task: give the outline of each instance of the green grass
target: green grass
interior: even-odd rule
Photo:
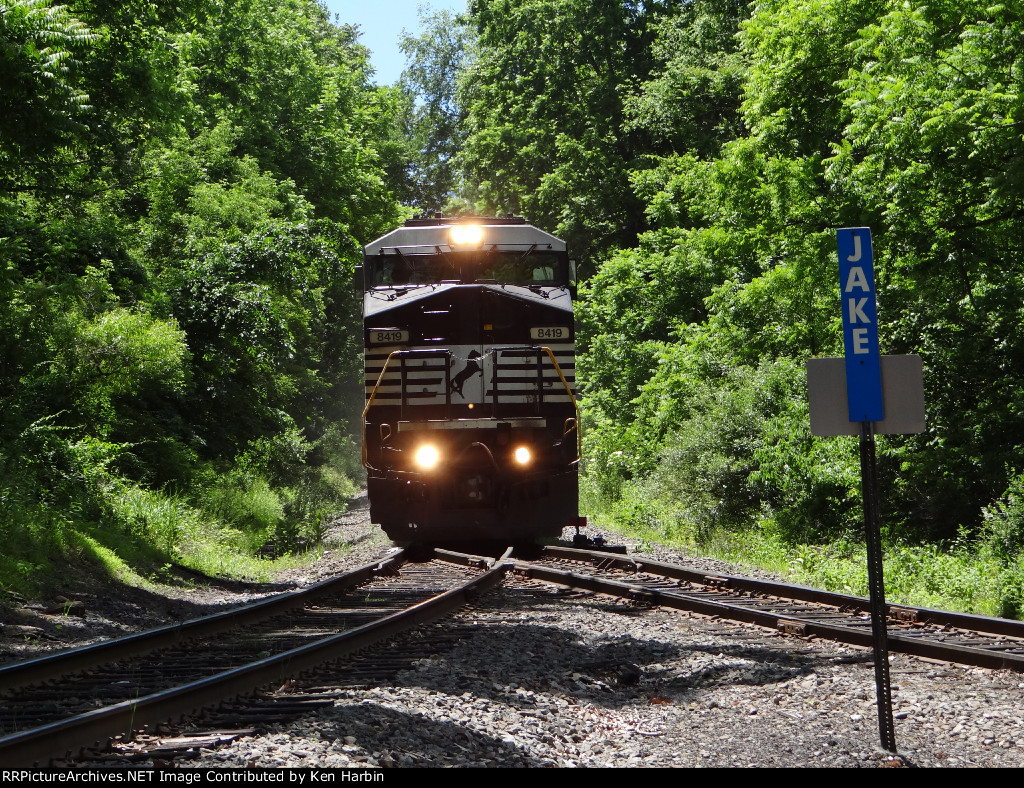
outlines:
[[[281,571],[307,565],[322,555],[325,548],[344,549],[343,545],[321,544],[306,552],[287,554],[274,559],[264,559],[230,546],[214,528],[192,532],[185,551],[172,553],[157,548],[142,538],[100,528],[78,529],[72,527],[65,530],[60,551],[31,549],[4,555],[0,560],[0,591],[29,598],[44,596],[61,587],[69,577],[91,574],[125,586],[150,589],[159,585],[195,583],[194,576],[185,581],[177,568],[186,568],[208,576],[256,582],[269,582]],[[5,594],[0,593],[0,605]]]
[[[742,533],[719,529],[706,533],[685,522],[671,506],[650,498],[603,505],[598,497],[584,491],[583,504],[595,528],[625,534],[649,543],[656,542],[685,553],[716,558],[741,566],[773,571],[792,583],[865,597],[868,593],[865,544],[853,541],[824,545],[788,544],[776,536],[770,520],[752,523],[750,528]],[[883,545],[883,568],[887,601],[904,604],[992,616],[1021,618],[1024,613],[1024,562],[1019,555],[1010,558],[993,554],[983,543],[972,545],[964,541],[951,546],[892,544]]]
[[[196,503],[179,494],[152,490],[108,478],[95,487],[97,505],[89,507],[59,506],[12,493],[12,488],[0,491],[0,535],[6,548],[0,554],[0,604],[10,604],[12,596],[39,598],[65,586],[68,580],[86,574],[134,587],[148,588],[160,583],[195,582],[188,573],[173,571],[180,566],[208,576],[266,582],[282,570],[305,565],[323,553],[323,522],[332,512],[343,509],[345,500],[325,497],[314,523],[286,523],[281,498],[261,479],[231,488],[224,482]],[[265,560],[256,553],[269,538],[282,545],[280,536],[286,526],[289,534],[302,536],[312,549]]]

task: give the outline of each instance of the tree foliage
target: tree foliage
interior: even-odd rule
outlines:
[[[867,225],[873,230],[883,353],[918,353],[924,357],[929,428],[924,435],[886,440],[882,462],[889,531],[910,538],[950,538],[980,526],[982,512],[1019,475],[1024,436],[1020,423],[1021,317],[1021,44],[1024,22],[1016,8],[951,2],[913,5],[876,1],[777,0],[752,5],[735,38],[700,36],[696,4],[672,20],[685,41],[714,40],[717,80],[681,79],[673,69],[689,57],[686,46],[627,100],[628,122],[663,131],[650,141],[652,158],[632,170],[631,182],[651,225],[636,248],[611,253],[587,286],[580,328],[588,351],[580,363],[587,381],[593,470],[626,479],[677,478],[716,489],[716,456],[740,474],[718,493],[719,505],[770,521],[792,538],[832,535],[856,528],[856,491],[842,462],[831,480],[806,458],[830,455],[841,439],[814,439],[800,410],[803,388],[793,386],[794,407],[756,415],[755,436],[722,449],[722,437],[704,426],[732,421],[737,380],[748,397],[763,389],[759,372],[767,362],[801,375],[793,363],[810,356],[842,354],[835,276],[834,227]],[[684,123],[668,123],[677,109],[691,118],[707,117],[685,87],[710,85],[739,100],[735,115],[710,127],[725,134],[693,135]],[[698,494],[671,488],[686,501]]]
[[[473,0],[464,16],[428,15],[423,33],[403,38],[409,65],[400,86],[377,88],[354,27],[332,24],[316,0],[149,2],[0,0],[0,395],[0,499],[9,523],[47,523],[47,534],[77,517],[97,522],[168,492],[168,518],[188,505],[249,529],[298,520],[323,509],[333,483],[326,471],[344,441],[338,427],[355,413],[356,345],[347,278],[360,242],[393,227],[407,207],[519,213],[567,239],[587,274],[578,315],[590,479],[629,511],[664,513],[699,535],[756,521],[793,540],[848,534],[856,527],[857,490],[841,441],[808,434],[802,360],[842,352],[835,275],[835,227],[870,226],[874,237],[882,352],[921,354],[925,363],[928,431],[882,443],[885,519],[893,536],[944,539],[975,533],[1009,562],[1024,464],[1022,220],[1024,207],[1024,21],[1016,4],[814,0]]]
[[[371,84],[367,54],[350,26],[335,26],[315,0],[267,4],[241,0],[189,0],[168,7],[142,0],[114,4],[87,0],[58,5],[40,0],[0,0],[0,344],[0,388],[6,405],[0,419],[0,497],[7,507],[7,527],[51,536],[67,526],[135,529],[137,503],[174,495],[167,512],[204,511],[224,526],[277,530],[283,543],[337,505],[346,487],[337,464],[346,440],[356,369],[355,303],[349,288],[359,242],[392,227],[400,214],[394,173],[404,168],[400,94]],[[186,531],[170,527],[164,547],[182,558]]]
[[[595,0],[481,0],[470,7],[477,34],[477,53],[473,68],[465,74],[459,96],[465,111],[467,136],[460,159],[474,207],[479,211],[520,213],[568,238],[580,252],[632,243],[639,228],[637,205],[629,187],[630,149],[622,133],[623,101],[618,89],[630,79],[647,73],[656,12],[643,3]]]
[[[410,149],[409,192],[405,202],[421,210],[441,210],[457,197],[462,183],[455,163],[465,138],[464,114],[457,96],[458,83],[462,74],[474,66],[475,37],[465,18],[442,10],[431,14],[421,11],[420,20],[423,31],[416,37],[404,30],[400,45],[407,62],[399,84],[408,97],[405,134]]]
[[[56,158],[67,164],[69,157],[60,155],[64,146],[72,144],[87,128],[84,119],[90,110],[89,96],[81,87],[79,76],[83,56],[100,36],[68,12],[66,6],[52,6],[44,0],[5,0],[0,6],[0,79],[4,88],[0,95],[0,189],[14,189],[29,184],[40,185],[51,180],[44,165]]]

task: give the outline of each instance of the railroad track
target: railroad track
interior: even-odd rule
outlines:
[[[318,665],[334,662],[369,646],[440,617],[466,604],[480,593],[501,582],[505,569],[482,557],[449,553],[445,562],[409,563],[401,550],[383,561],[369,564],[318,585],[191,622],[0,668],[0,763],[13,767],[45,764],[122,733],[161,724],[269,686],[282,686],[295,676]]]
[[[797,636],[821,637],[870,648],[871,636],[867,600],[785,584],[700,572],[675,565],[601,551],[548,547],[530,560],[513,559],[508,552],[498,559],[437,550],[426,563],[409,563],[401,552],[322,584],[211,617],[91,647],[0,668],[0,762],[16,766],[47,763],[85,745],[149,726],[149,732],[120,736],[118,750],[141,757],[167,756],[253,732],[251,726],[293,717],[333,702],[332,689],[351,677],[356,682],[408,666],[413,659],[445,650],[447,644],[426,638],[386,658],[377,653],[361,662],[350,655],[466,605],[511,572],[521,581],[546,583],[629,599],[638,604],[665,607],[759,625]],[[1024,671],[1024,623],[889,605],[889,650],[963,664]],[[160,725],[207,708],[200,730],[175,743],[172,729]],[[315,666],[334,663],[331,675],[305,682],[302,691],[292,696],[286,688],[293,678]]]
[[[514,570],[522,576],[570,587],[599,592],[645,603],[755,624],[799,636],[818,637],[871,648],[872,642],[868,599],[775,582],[701,572],[672,564],[597,551],[547,547],[536,561],[513,563]],[[967,665],[1024,672],[1024,622],[891,604],[886,606],[889,651]]]

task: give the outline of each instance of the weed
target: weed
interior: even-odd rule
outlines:
[[[42,571],[44,569],[44,565],[24,560],[20,560],[16,562],[16,568],[19,573],[26,577],[29,577],[35,573]]]

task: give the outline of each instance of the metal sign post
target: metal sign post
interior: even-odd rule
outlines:
[[[880,361],[884,419],[877,421],[857,421],[850,418],[850,399],[847,372],[849,367],[849,355],[845,358],[815,358],[807,361],[811,433],[817,436],[859,435],[862,484],[862,495],[868,562],[868,571],[880,739],[883,747],[892,752],[896,751],[890,687],[879,511],[875,459],[875,434],[911,434],[923,432],[926,426],[923,387],[923,367],[921,357],[913,355],[881,356]],[[858,370],[866,366],[857,363],[854,368]]]
[[[874,648],[880,736],[883,747],[892,752],[896,751],[890,689],[879,513],[875,459],[875,434],[911,434],[923,432],[926,427],[923,387],[923,360],[917,355],[881,356],[881,378],[884,420],[854,422],[850,418],[847,378],[848,358],[810,358],[807,363],[811,432],[818,436],[856,435],[860,437],[860,450],[863,506],[867,549],[871,615]]]
[[[883,568],[877,488],[875,442],[870,422],[861,422],[860,454],[863,508],[866,540],[871,624],[872,628],[879,733],[882,747],[893,753],[897,751],[895,737],[890,678]]]
[[[873,422],[884,421],[884,409],[870,228],[844,228],[837,231],[846,367],[847,401],[850,422],[861,422],[860,450],[863,508],[866,539],[879,730],[881,743],[887,751],[896,752],[889,669],[883,572]]]

